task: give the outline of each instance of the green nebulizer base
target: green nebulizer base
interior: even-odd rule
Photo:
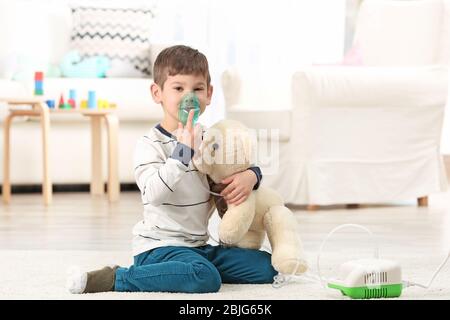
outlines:
[[[398,262],[382,259],[373,258],[369,259],[362,259],[349,261],[341,265],[339,269],[339,277],[328,280],[328,287],[339,290],[343,294],[351,298],[356,299],[389,298],[399,297],[402,292],[403,285],[401,273],[401,268]]]
[[[359,287],[347,287],[330,283],[329,282],[327,287],[340,290],[342,294],[349,297],[353,299],[361,299],[384,298],[389,298],[400,297],[402,290],[402,284],[383,285],[372,287],[367,286]]]

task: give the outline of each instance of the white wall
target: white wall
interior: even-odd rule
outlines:
[[[4,14],[0,13],[0,59],[11,52],[19,53],[34,64],[57,63],[67,45],[63,39],[55,34],[64,35],[71,30],[66,18],[70,13],[66,4],[79,4],[97,6],[135,6],[146,5],[156,8],[156,16],[151,26],[153,43],[183,43],[197,48],[206,54],[209,60],[213,84],[215,88],[212,105],[202,117],[205,124],[209,125],[224,117],[224,103],[220,83],[220,76],[225,69],[233,66],[252,73],[270,82],[275,93],[281,87],[286,90],[290,88],[290,74],[299,67],[313,63],[324,63],[340,61],[343,52],[345,25],[345,0],[133,0],[112,1],[100,0],[0,0],[0,7],[13,4],[14,10]],[[45,23],[44,11],[65,16],[55,25],[50,26]],[[280,98],[287,101],[288,97]]]
[[[205,53],[209,59],[212,79],[215,90],[212,102],[213,107],[208,109],[202,117],[207,126],[224,117],[224,103],[220,85],[220,77],[225,68],[236,67],[241,71],[255,74],[261,79],[270,83],[271,89],[267,94],[273,97],[278,92],[282,92],[281,103],[291,100],[285,93],[290,91],[290,78],[293,71],[303,66],[315,63],[327,63],[340,61],[343,55],[345,26],[345,0],[216,0],[212,1],[204,0],[159,0],[155,2],[158,9],[158,14],[154,24],[155,42],[183,43],[196,47]]]

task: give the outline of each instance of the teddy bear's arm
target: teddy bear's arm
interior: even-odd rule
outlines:
[[[243,202],[237,206],[232,204],[228,206],[228,209],[222,218],[219,228],[219,237],[221,241],[225,243],[230,245],[235,244],[241,240],[245,235],[248,231],[253,221],[255,214],[255,196],[252,192],[249,197]]]

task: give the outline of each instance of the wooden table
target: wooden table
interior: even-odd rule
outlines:
[[[102,175],[102,119],[105,120],[107,133],[108,172],[107,185],[108,195],[109,201],[116,201],[119,199],[120,187],[118,176],[118,130],[119,122],[117,116],[111,113],[111,110],[105,109],[49,109],[47,105],[43,99],[34,97],[28,98],[0,98],[0,102],[5,102],[9,107],[9,113],[4,122],[4,151],[3,172],[4,176],[3,187],[3,199],[4,203],[9,204],[11,197],[10,170],[10,130],[13,117],[21,116],[28,116],[39,117],[41,123],[43,166],[43,175],[42,188],[44,204],[49,205],[52,200],[52,185],[50,177],[48,160],[50,121],[50,114],[80,114],[90,118],[91,126],[92,148],[92,173],[90,187],[91,194],[96,195],[100,195],[104,193],[104,185]],[[14,106],[30,106],[30,109],[15,109]]]

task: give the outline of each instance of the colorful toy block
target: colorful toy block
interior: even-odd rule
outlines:
[[[35,72],[34,77],[34,83],[35,85],[34,90],[34,94],[37,95],[42,95],[44,94],[43,85],[43,72]]]
[[[91,89],[88,93],[88,100],[81,100],[79,103],[79,108],[84,109],[111,109],[109,108],[116,109],[116,104],[111,103],[105,99],[100,99],[96,100],[96,92]],[[76,95],[76,91],[72,88],[69,92],[69,99],[65,103],[63,94],[60,95],[59,102],[56,108],[63,109],[77,109]]]
[[[91,109],[96,108],[97,106],[96,95],[95,91],[89,91],[88,94],[88,108]]]
[[[75,109],[76,108],[75,101],[74,99],[70,98],[69,97],[68,104],[69,105],[71,109]]]
[[[109,108],[109,104],[107,100],[100,99],[102,100],[98,100],[97,104],[99,109],[107,109]]]
[[[42,81],[36,80],[35,83],[35,89],[38,90],[43,90],[43,85]]]
[[[71,104],[72,108],[76,108],[76,91],[73,89],[72,88],[69,92],[69,104]]]
[[[55,107],[55,100],[46,100],[46,103],[49,108],[54,109]]]
[[[58,108],[63,109],[64,107],[64,99],[62,94],[61,94],[58,105]]]
[[[34,79],[34,80],[38,80],[43,81],[43,72],[35,72]]]

